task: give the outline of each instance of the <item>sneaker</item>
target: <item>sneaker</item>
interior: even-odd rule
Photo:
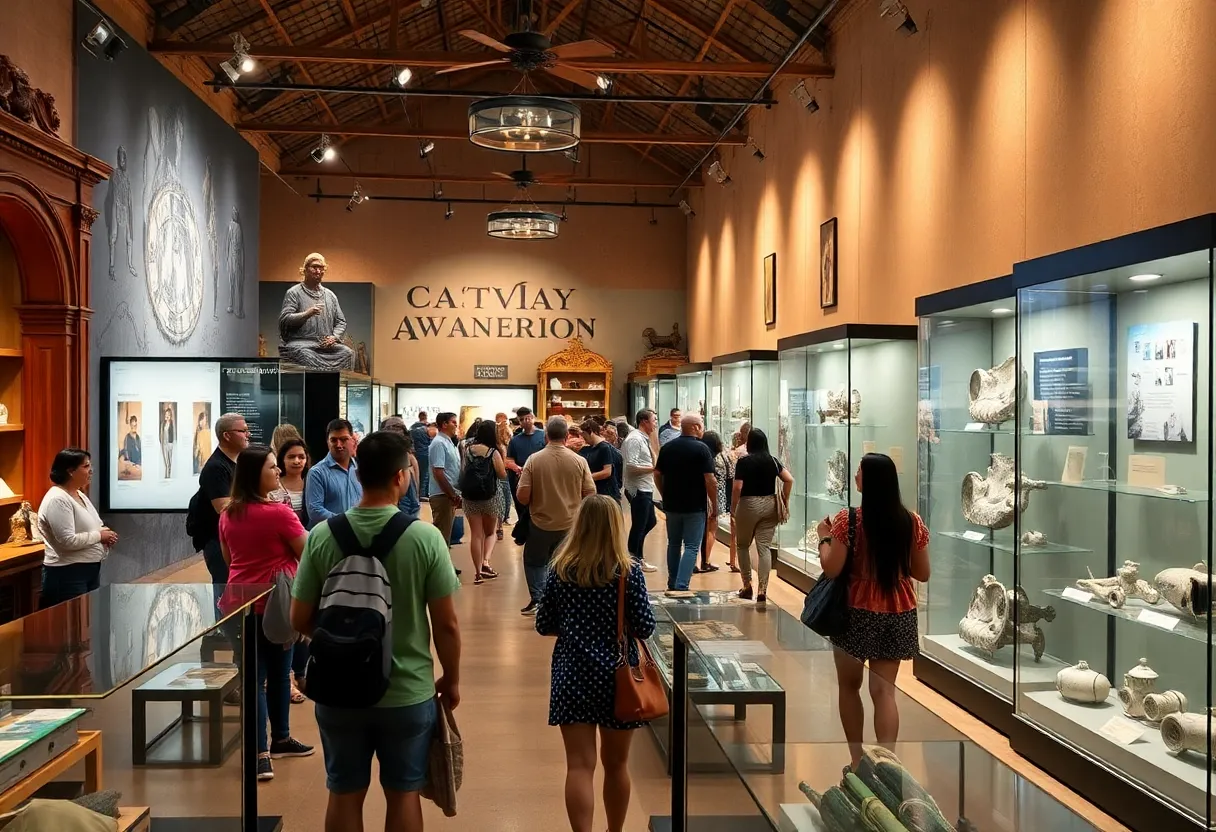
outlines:
[[[256,777],[258,781],[268,781],[274,779],[274,774],[270,756],[268,754],[264,755],[260,754],[257,760],[257,764]]]
[[[536,615],[538,606],[537,602],[533,600],[528,603],[529,604],[520,610],[521,615],[526,616],[532,616]]]
[[[658,572],[658,567],[646,561],[642,561],[641,567],[643,572],[649,573]]]
[[[290,757],[306,757],[315,754],[315,748],[304,744],[293,738],[273,741],[270,746],[270,757],[276,759]]]

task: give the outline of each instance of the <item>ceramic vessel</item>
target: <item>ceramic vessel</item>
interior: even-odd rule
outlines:
[[[1140,578],[1138,573],[1139,563],[1127,559],[1114,577],[1098,579],[1089,572],[1090,578],[1076,580],[1077,587],[1090,592],[1106,600],[1111,607],[1116,609],[1121,608],[1128,598],[1138,598],[1153,606],[1161,601],[1161,594],[1147,581]]]
[[[1056,688],[1064,699],[1071,701],[1090,704],[1105,701],[1110,693],[1111,685],[1108,679],[1102,674],[1090,669],[1086,661],[1081,661],[1074,666],[1062,669],[1056,676]]]
[[[1040,660],[1045,648],[1045,634],[1037,623],[1042,620],[1053,621],[1055,616],[1054,608],[1037,606],[1030,603],[1023,589],[1019,587],[1009,591],[991,575],[986,575],[977,588],[966,615],[959,623],[959,635],[968,644],[990,654],[1005,646],[1013,644],[1031,644],[1036,663]],[[1019,623],[1015,626],[1014,608]]]
[[[1018,374],[1016,358],[1012,356],[992,369],[976,369],[971,376],[969,386],[969,414],[973,421],[988,424],[998,424],[1013,418],[1016,407],[1019,375],[1023,389],[1027,383],[1025,370]]]
[[[1016,507],[1014,498],[1015,470],[1013,459],[1000,453],[992,453],[990,459],[990,464],[984,477],[975,472],[967,473],[961,485],[962,512],[967,522],[997,530],[1013,524],[1015,511],[1025,511],[1028,506],[1031,491],[1046,489],[1046,482],[1029,479],[1023,473]]]
[[[1155,723],[1161,722],[1165,717],[1172,713],[1185,712],[1188,704],[1187,699],[1180,691],[1170,690],[1163,693],[1150,693],[1145,696],[1143,702],[1143,710],[1147,719]]]
[[[1154,578],[1154,586],[1168,602],[1181,611],[1193,616],[1204,616],[1210,614],[1213,602],[1209,596],[1209,582],[1211,578],[1206,563],[1199,562],[1192,568],[1172,568],[1161,571]]]
[[[1155,684],[1158,674],[1150,668],[1146,658],[1141,658],[1136,666],[1124,674],[1124,687],[1119,689],[1118,695],[1126,715],[1135,718],[1145,718],[1145,712],[1143,702],[1145,696],[1154,692]]]
[[[1177,754],[1187,751],[1193,751],[1206,755],[1210,742],[1216,742],[1216,721],[1209,718],[1216,715],[1216,708],[1209,708],[1206,713],[1172,713],[1165,716],[1161,723],[1160,730],[1163,743],[1170,752]]]

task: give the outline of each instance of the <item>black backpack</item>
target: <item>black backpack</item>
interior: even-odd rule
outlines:
[[[363,708],[375,706],[387,692],[392,665],[392,589],[383,561],[415,518],[399,512],[394,514],[366,548],[360,544],[345,514],[337,515],[326,522],[344,558],[328,572],[320,597],[307,670],[307,696],[319,704],[339,708]]]
[[[477,501],[489,500],[496,495],[498,487],[498,477],[493,465],[493,451],[483,456],[479,456],[470,452],[466,453],[464,466],[459,479],[459,487],[462,498]]]

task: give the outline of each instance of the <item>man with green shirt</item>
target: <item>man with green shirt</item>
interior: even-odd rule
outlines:
[[[380,780],[387,802],[386,828],[411,832],[424,828],[419,791],[426,784],[428,753],[437,718],[436,693],[453,709],[459,704],[460,634],[452,595],[460,587],[442,533],[429,523],[412,522],[383,561],[392,590],[392,665],[387,692],[375,707],[360,710],[315,705],[323,747],[329,795],[325,832],[362,828],[362,808],[370,782],[372,756],[379,759]],[[380,430],[365,437],[358,445],[357,470],[363,493],[359,504],[345,513],[359,542],[366,547],[394,514],[405,486],[409,464],[404,436]],[[310,533],[293,586],[292,625],[307,636],[312,634],[321,592],[329,572],[345,557],[326,523],[320,523]],[[431,652],[432,628],[435,650],[444,673],[436,682]]]

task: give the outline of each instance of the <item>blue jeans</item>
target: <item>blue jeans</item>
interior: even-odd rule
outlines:
[[[293,673],[297,680],[304,679],[307,671],[307,665],[310,653],[310,642],[304,641],[297,641],[292,648],[291,668]]]
[[[416,454],[419,464],[420,470],[418,495],[420,500],[427,499],[425,495],[429,494],[430,471],[429,458],[429,454]]]
[[[378,759],[381,786],[388,792],[417,792],[427,783],[429,754],[437,720],[437,702],[433,698],[411,706],[349,709],[315,705],[315,714],[322,742],[328,790],[335,794],[357,793],[367,789],[371,780],[371,762],[374,755]]]
[[[220,620],[223,616],[218,604],[219,599],[228,581],[229,569],[228,564],[224,561],[220,541],[216,538],[207,542],[203,548],[204,561],[210,575],[213,587],[216,621]]]
[[[638,490],[631,495],[627,493],[627,497],[630,504],[631,524],[627,542],[627,549],[634,559],[639,561],[643,560],[643,551],[645,538],[657,524],[653,500],[653,492]]]
[[[289,712],[290,708],[290,683],[289,676],[293,650],[271,642],[265,637],[262,627],[262,614],[256,614],[251,621],[257,632],[257,671],[258,691],[257,714],[258,719],[257,740],[259,753],[268,752],[267,721],[269,717],[271,738],[276,741],[287,740],[290,736]]]
[[[690,582],[699,554],[706,527],[707,517],[706,512],[684,513],[666,512],[666,524],[668,541],[667,554],[668,576],[668,589],[688,590]]]
[[[508,521],[512,502],[512,493],[508,479],[500,479],[499,486],[500,498],[502,502],[502,512],[501,519],[504,523]]]
[[[39,608],[45,609],[51,606],[71,600],[99,588],[100,561],[52,566],[43,565]]]

